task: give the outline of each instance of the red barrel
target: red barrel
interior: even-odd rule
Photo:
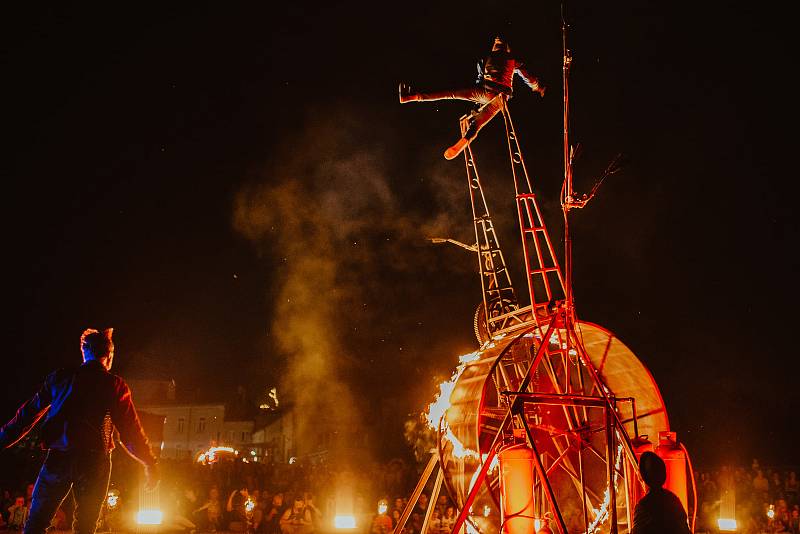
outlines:
[[[667,476],[664,487],[678,496],[685,510],[688,515],[688,498],[687,459],[684,450],[677,444],[676,433],[668,431],[659,432],[659,441],[657,446],[654,451],[665,463]]]
[[[501,511],[501,519],[503,527],[503,534],[535,534],[534,499],[533,489],[534,485],[534,452],[525,443],[511,445],[498,452],[500,473]]]

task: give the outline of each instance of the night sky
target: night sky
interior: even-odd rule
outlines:
[[[241,383],[256,396],[269,385],[298,386],[306,372],[338,386],[319,391],[324,395],[346,391],[362,414],[385,402],[397,420],[423,408],[462,353],[476,349],[471,320],[481,295],[474,257],[457,247],[429,244],[426,236],[473,240],[463,161],[445,162],[441,152],[458,137],[457,118],[470,108],[465,101],[399,105],[397,82],[430,89],[470,85],[496,31],[508,34],[516,52],[549,89],[543,100],[519,83],[510,107],[554,243],[563,231],[557,201],[561,180],[561,50],[559,5],[555,2],[507,2],[502,10],[475,3],[353,3],[330,5],[220,2],[16,7],[2,18],[4,223],[6,299],[5,373],[0,418],[6,419],[51,369],[79,361],[78,337],[85,326],[116,328],[117,372],[129,377],[175,377],[180,384],[226,395]],[[646,363],[662,389],[672,425],[697,459],[707,465],[756,457],[782,464],[797,463],[800,366],[795,336],[798,268],[797,175],[793,94],[786,17],[766,3],[720,8],[681,2],[574,2],[569,13],[574,61],[571,82],[573,140],[583,148],[575,167],[576,190],[586,191],[616,153],[629,161],[623,172],[608,179],[587,209],[574,213],[575,289],[579,316],[612,330]],[[511,181],[499,119],[484,129],[473,147],[519,295],[524,293]],[[322,354],[316,373],[309,352]]]

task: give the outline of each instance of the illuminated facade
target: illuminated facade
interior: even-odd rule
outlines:
[[[253,429],[255,425],[255,418],[245,418],[242,410],[220,402],[188,402],[176,400],[174,380],[129,380],[130,384],[140,412],[164,417],[160,443],[152,443],[154,448],[160,448],[162,458],[175,459],[194,458],[202,451],[213,445],[224,445],[243,450],[248,454],[251,449]],[[155,441],[155,437],[151,435],[151,441]]]

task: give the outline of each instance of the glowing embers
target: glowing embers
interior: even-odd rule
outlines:
[[[135,520],[138,525],[160,525],[163,520],[163,513],[161,510],[153,509],[144,509],[137,512]]]

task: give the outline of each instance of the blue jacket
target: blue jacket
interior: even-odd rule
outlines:
[[[148,466],[156,462],[134,406],[129,387],[122,378],[111,373],[97,360],[89,360],[78,367],[58,370],[49,375],[38,392],[21,406],[14,417],[0,429],[0,447],[9,447],[22,439],[42,418],[41,446],[48,449],[110,452],[114,447],[112,436],[114,426],[119,432],[121,442],[135,459]]]

